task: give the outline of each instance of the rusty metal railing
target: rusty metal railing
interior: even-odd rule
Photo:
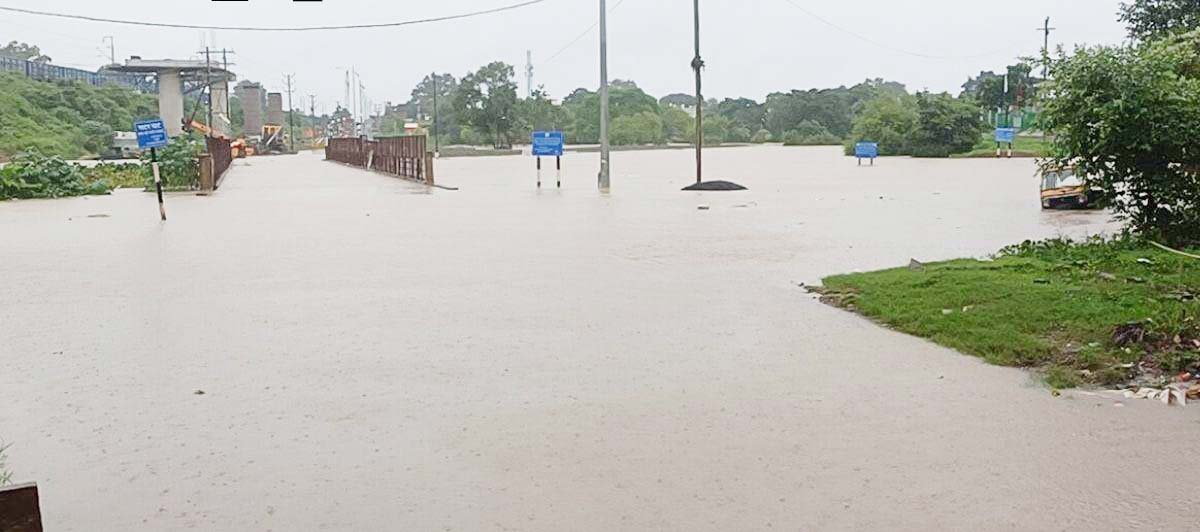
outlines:
[[[405,178],[434,185],[432,156],[426,152],[426,136],[383,137],[373,141],[362,138],[331,138],[326,148],[326,159]]]

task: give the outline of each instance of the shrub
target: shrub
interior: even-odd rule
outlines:
[[[855,119],[850,143],[847,148],[849,156],[854,153],[854,144],[860,142],[875,142],[879,144],[880,155],[886,156],[907,154],[909,149],[909,138],[916,126],[919,118],[916,102],[910,95],[896,97],[890,96],[881,96],[867,102],[862,111]]]
[[[57,156],[45,156],[34,149],[16,156],[9,165],[0,170],[0,199],[50,198],[102,194],[109,193],[109,188],[105,182],[88,182],[80,166],[68,162]]]
[[[745,143],[750,142],[752,137],[751,132],[747,127],[736,126],[730,128],[727,132],[725,140],[729,142]]]
[[[843,141],[818,122],[807,120],[798,124],[796,128],[785,133],[783,140],[784,146],[819,146],[840,145]]]
[[[973,149],[984,130],[984,125],[977,108],[969,101],[957,99],[947,94],[918,93],[917,97],[918,113],[917,125],[911,134],[910,147],[910,154],[917,157],[947,157],[952,154],[969,152]]]
[[[161,177],[164,189],[187,190],[196,189],[199,185],[199,155],[205,150],[204,143],[201,137],[193,133],[189,133],[172,139],[167,147],[158,150]],[[150,167],[150,153],[144,153],[142,159],[145,166]],[[152,180],[147,186],[153,186]]]
[[[1072,56],[1062,56],[1053,63],[1054,80],[1050,84],[1042,120],[1048,132],[1054,135],[1053,152],[1047,166],[1073,166],[1126,223],[1127,228],[1151,239],[1160,239],[1181,246],[1200,244],[1200,153],[1195,148],[1195,133],[1200,127],[1200,30],[1138,45],[1077,49]]]
[[[769,142],[773,139],[770,131],[764,128],[757,131],[751,138],[751,142],[760,144]]]

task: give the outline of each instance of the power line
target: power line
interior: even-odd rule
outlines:
[[[598,27],[599,21],[597,20],[577,36],[543,62],[543,64],[548,64],[561,55],[580,41],[587,36]],[[619,0],[613,7],[608,10],[609,14],[613,12],[623,4],[625,0]]]
[[[1010,50],[1007,47],[980,54],[961,56],[947,56],[919,53],[896,47],[875,40],[849,29],[839,25],[804,7],[792,0],[782,0],[821,23],[834,29],[880,48],[895,52],[920,58],[944,60],[971,59],[995,55]]]
[[[468,18],[507,11],[542,3],[549,0],[528,0],[523,2],[490,9],[458,14],[396,22],[333,26],[287,27],[219,26],[178,24],[125,20],[40,11],[28,9],[0,6],[0,11],[5,11],[30,15],[127,25],[167,28],[233,31],[276,32],[296,32],[342,30],[388,28],[454,20]]]

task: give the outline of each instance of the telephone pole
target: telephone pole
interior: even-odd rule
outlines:
[[[599,176],[599,187],[602,192],[610,191],[610,149],[608,132],[609,126],[609,98],[607,64],[607,15],[606,0],[600,0],[600,20],[599,24],[600,32],[600,75],[601,79],[600,92],[600,131],[601,153],[601,166]]]
[[[210,131],[213,131],[213,112],[212,91],[211,68],[211,56],[209,47],[207,45],[204,52],[205,56],[206,75],[205,82],[205,86],[208,95],[207,120],[206,124]]]
[[[1051,18],[1047,16],[1043,27],[1036,30],[1044,33],[1043,59],[1043,79],[1047,79],[1050,60],[1049,49],[1049,43],[1050,33],[1058,28],[1050,27]]]
[[[289,146],[291,151],[295,153],[294,130],[294,109],[292,95],[293,97],[293,74],[287,74],[286,77],[288,100],[289,139]]]
[[[534,68],[532,62],[532,51],[527,49],[526,81],[527,79],[527,98],[532,98],[534,73]]]
[[[438,75],[434,71],[431,75],[433,86],[433,130],[435,146],[434,154],[435,158],[440,156],[440,139],[439,135],[438,106],[438,94],[439,90],[438,85]]]

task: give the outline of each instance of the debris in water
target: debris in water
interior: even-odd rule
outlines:
[[[100,213],[102,214],[93,214],[86,216],[89,218],[108,218],[111,216],[110,215]]]
[[[711,207],[708,205],[699,205],[698,208],[698,210],[710,210]]]
[[[199,389],[194,392],[194,395],[200,396],[202,395],[206,395],[206,392],[203,390],[199,390]]]

